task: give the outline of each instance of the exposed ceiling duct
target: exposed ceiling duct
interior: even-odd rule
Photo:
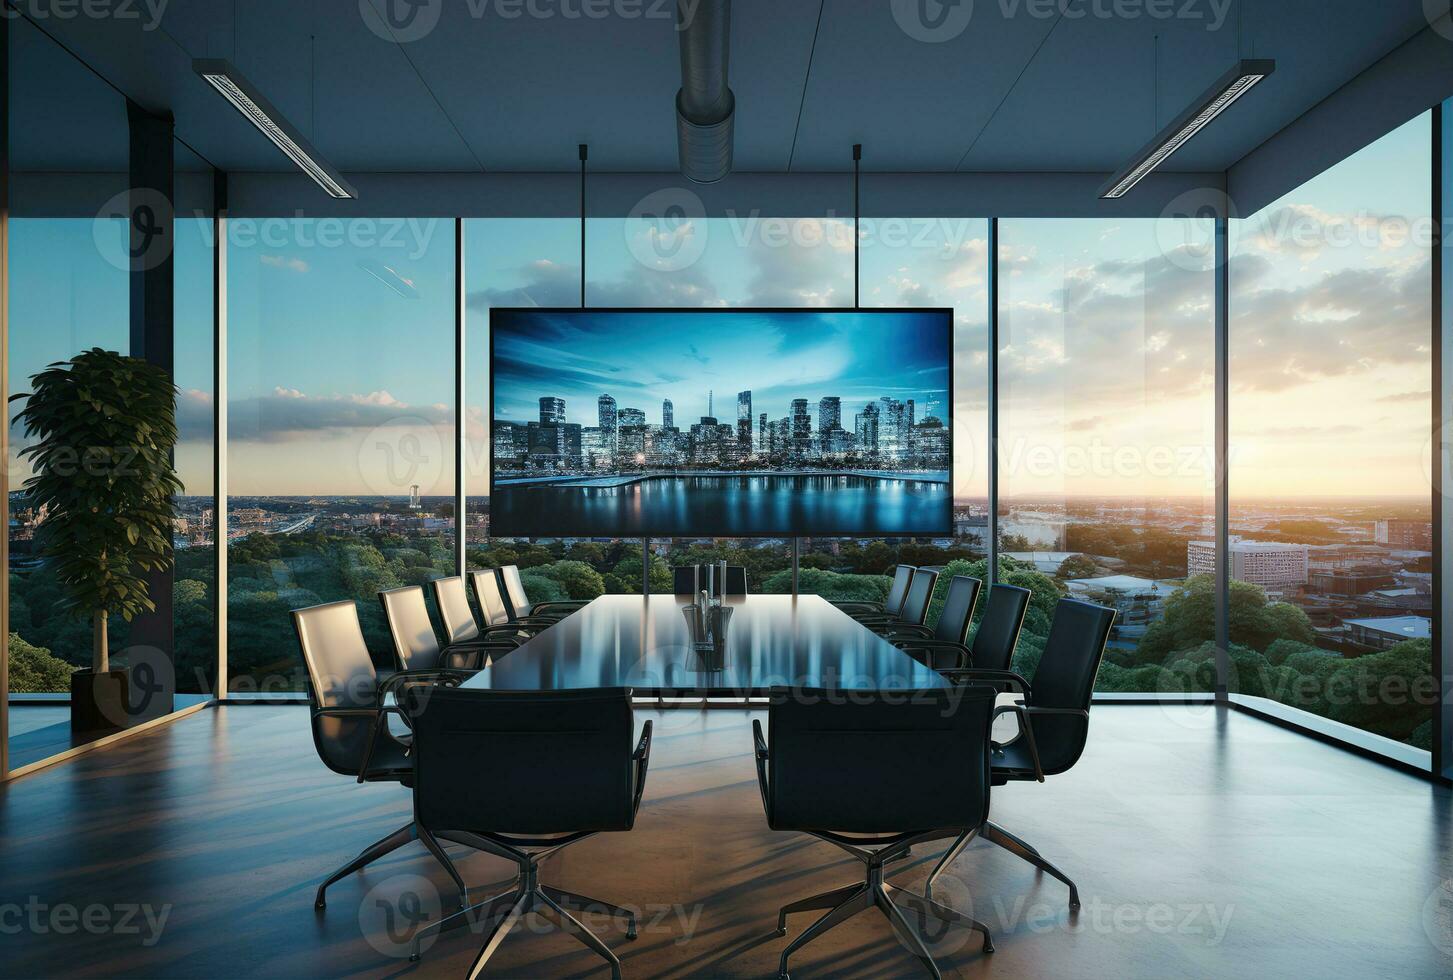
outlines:
[[[682,85],[676,96],[679,154],[682,173],[691,180],[704,183],[720,180],[731,171],[733,147],[734,96],[728,84],[731,1],[727,0],[678,0],[676,21],[680,42]]]

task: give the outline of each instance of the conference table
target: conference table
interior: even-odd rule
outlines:
[[[777,687],[847,691],[943,688],[946,680],[817,595],[754,595],[727,598],[719,607],[702,613],[688,596],[657,594],[600,596],[477,673],[462,687],[512,691],[628,687],[639,697],[761,698]]]

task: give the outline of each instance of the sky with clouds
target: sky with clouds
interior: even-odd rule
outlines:
[[[1430,407],[1429,250],[1419,235],[1429,214],[1429,121],[1425,114],[1233,227],[1231,377],[1232,494],[1237,497],[1423,493]],[[233,494],[404,493],[416,482],[425,494],[453,493],[453,239],[451,223],[421,221],[324,244],[307,221],[263,241],[231,244],[229,271],[230,480]],[[1001,220],[1001,461],[1004,494],[1209,497],[1213,422],[1212,277],[1208,255],[1209,221]],[[836,219],[769,219],[747,216],[694,221],[592,220],[587,233],[587,301],[591,306],[826,307],[853,305],[852,224]],[[862,305],[948,307],[955,310],[955,491],[960,498],[985,494],[987,353],[985,222],[969,219],[863,222]],[[105,261],[92,220],[13,219],[11,226],[11,391],[46,364],[93,345],[126,349],[126,273]],[[467,312],[465,471],[470,488],[488,485],[488,310],[494,306],[574,306],[580,302],[578,222],[571,219],[494,219],[465,223]],[[190,491],[211,492],[211,286],[205,222],[178,230],[177,359],[182,476]],[[13,487],[28,473],[12,460]]]

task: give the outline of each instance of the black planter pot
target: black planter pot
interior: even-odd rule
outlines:
[[[122,730],[130,724],[129,699],[129,672],[125,669],[113,669],[99,674],[88,668],[74,671],[70,676],[71,714],[71,727],[73,734],[94,737]]]

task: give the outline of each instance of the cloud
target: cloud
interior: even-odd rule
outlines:
[[[307,273],[310,269],[309,263],[299,258],[290,258],[280,255],[263,253],[259,257],[259,261],[263,264],[271,267],[285,269],[298,273]]]
[[[453,411],[447,404],[411,405],[400,401],[385,391],[335,396],[313,396],[298,390],[279,387],[265,395],[234,400],[229,403],[229,436],[235,441],[262,441],[316,438],[320,435],[370,429],[387,425],[426,425],[449,426],[453,425]]]
[[[1419,391],[1407,391],[1380,396],[1376,400],[1380,402],[1398,403],[1405,402],[1427,402],[1431,400],[1432,391],[1423,390]]]

